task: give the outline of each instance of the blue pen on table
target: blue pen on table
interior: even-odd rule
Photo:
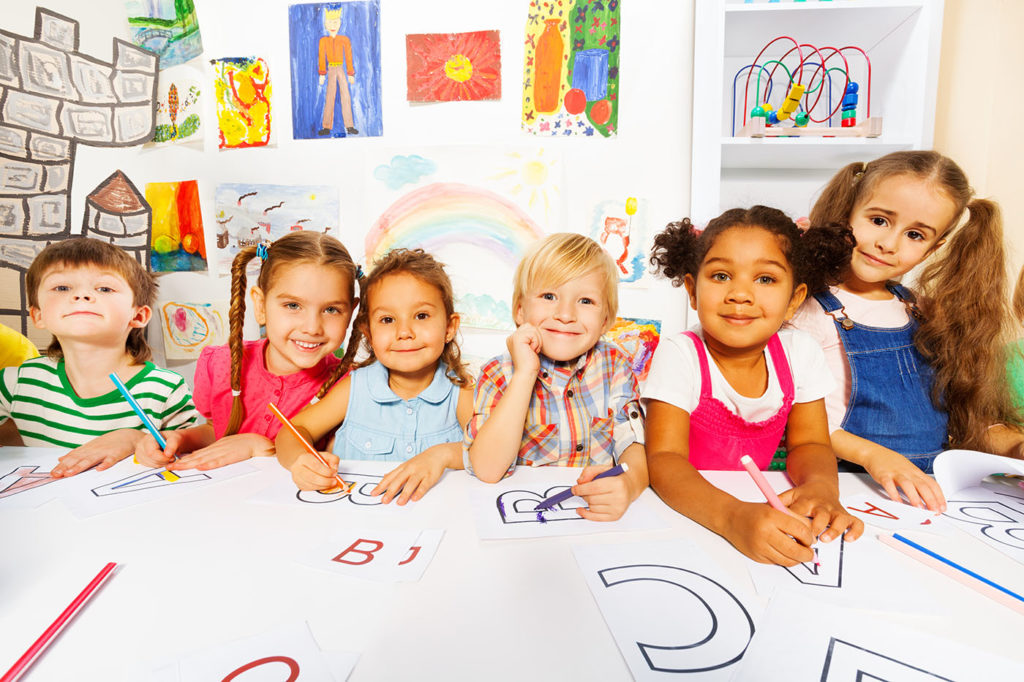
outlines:
[[[1024,615],[1024,596],[1012,591],[1001,585],[897,533],[891,535],[879,534],[878,539],[893,548],[928,565],[947,576]]]
[[[561,492],[544,499],[535,507],[535,511],[543,511],[551,508],[572,497],[574,495],[571,486]],[[607,470],[596,475],[593,480],[613,476],[617,476],[629,470],[628,464],[624,463],[620,463]]]

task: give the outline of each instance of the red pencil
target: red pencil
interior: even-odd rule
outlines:
[[[305,447],[307,451],[318,459],[318,461],[326,467],[331,468],[321,454],[302,435],[284,414],[280,410],[275,404],[271,402],[268,407],[282,423],[292,434]],[[341,488],[348,492],[350,486],[341,478],[339,474],[335,473],[335,477]]]
[[[77,613],[88,601],[111,574],[117,564],[111,561],[101,570],[85,588],[15,663],[0,679],[0,682],[14,682],[20,678]]]

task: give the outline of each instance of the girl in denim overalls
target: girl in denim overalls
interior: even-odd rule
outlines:
[[[762,206],[727,211],[698,233],[688,220],[672,224],[656,238],[651,261],[677,285],[684,283],[700,323],[689,332],[661,338],[642,396],[647,408],[647,448],[651,485],[668,505],[726,538],[743,553],[757,561],[787,565],[812,560],[815,537],[828,542],[845,533],[848,541],[863,533],[863,524],[846,512],[839,502],[835,456],[830,446],[823,398],[834,387],[820,348],[811,337],[796,330],[779,330],[810,292],[824,290],[846,268],[854,241],[848,229],[839,226],[814,228],[803,234],[782,211]],[[787,515],[764,504],[743,502],[716,488],[701,476],[698,469],[741,469],[740,458],[749,454],[761,469],[766,469],[783,437],[788,450],[788,472],[796,486],[780,497],[794,514]]]
[[[929,474],[936,454],[950,446],[1008,454],[1016,453],[1024,437],[1009,424],[1020,423],[1007,391],[1004,349],[1011,323],[1007,302],[1004,247],[998,207],[988,200],[976,199],[961,169],[951,160],[931,150],[893,153],[867,164],[857,163],[845,167],[832,179],[811,211],[811,224],[837,222],[850,225],[858,244],[840,284],[804,303],[791,324],[817,337],[841,386],[826,399],[832,443],[839,458],[863,467],[897,501],[900,489],[912,504],[940,511],[946,507],[942,492]],[[934,254],[917,280],[917,295],[895,281]],[[955,229],[966,212],[967,221]]]
[[[301,490],[324,490],[333,487],[339,459],[399,463],[372,491],[386,503],[396,498],[399,505],[419,499],[436,483],[447,468],[462,469],[462,432],[472,412],[472,381],[462,364],[456,336],[459,324],[450,281],[441,264],[421,249],[394,249],[376,263],[370,275],[360,280],[362,299],[349,342],[350,353],[361,346],[370,356],[320,400],[296,415],[292,423],[314,441],[337,429],[332,453],[322,453],[329,467],[304,451],[296,438],[283,432],[277,439],[278,455]]]

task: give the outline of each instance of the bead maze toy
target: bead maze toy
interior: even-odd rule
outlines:
[[[800,43],[790,36],[778,36],[767,43],[751,63],[738,69],[733,80],[732,115],[732,135],[742,137],[879,137],[882,131],[882,118],[871,116],[871,60],[862,48],[852,46],[820,48],[808,43]],[[848,52],[862,57],[865,101],[865,119],[858,125],[857,116],[861,87],[851,76],[851,64],[847,57]],[[791,47],[779,58],[761,61],[771,47],[778,42],[791,43]],[[744,75],[742,108],[737,112],[737,85]],[[777,110],[771,103],[774,94]],[[737,113],[740,118],[737,133]],[[778,93],[784,94],[780,102]]]

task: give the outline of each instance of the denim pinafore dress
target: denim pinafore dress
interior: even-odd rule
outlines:
[[[932,473],[932,465],[936,455],[942,451],[948,440],[946,412],[936,408],[931,399],[933,372],[914,345],[913,337],[918,325],[914,297],[905,287],[891,282],[885,286],[911,311],[909,324],[899,328],[877,328],[858,323],[846,316],[842,303],[829,291],[814,296],[825,312],[832,317],[847,357],[851,375],[851,388],[847,411],[840,426],[844,430],[902,454],[926,473]]]

